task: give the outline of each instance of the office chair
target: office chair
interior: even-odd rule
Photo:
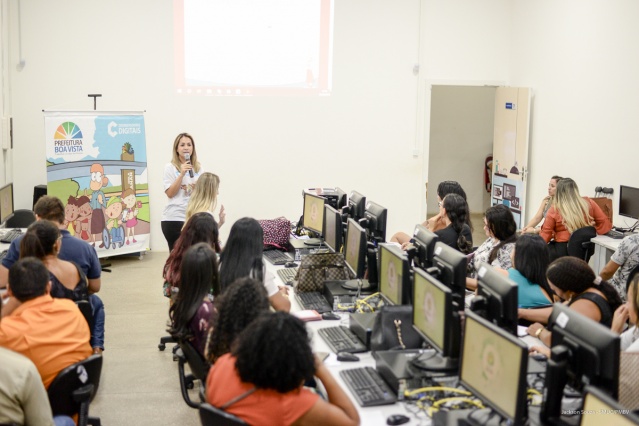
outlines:
[[[211,405],[207,403],[204,403],[199,406],[199,411],[201,423],[204,426],[224,426],[247,425],[243,420],[233,415]]]
[[[210,367],[210,365],[189,341],[178,341],[179,349],[176,354],[178,357],[178,372],[180,383],[180,387],[184,401],[192,408],[197,408],[201,405],[192,401],[188,393],[188,389],[193,389],[195,380],[201,381],[200,392],[200,398],[203,403],[205,399],[204,391],[206,380]],[[185,371],[185,363],[189,366],[191,373],[187,375]]]
[[[19,209],[14,211],[13,215],[6,222],[5,228],[28,228],[36,219],[35,215],[32,210],[24,209]]]
[[[575,230],[572,234],[568,242],[567,247],[568,255],[580,258],[588,262],[594,251],[594,243],[590,241],[597,236],[596,230],[592,225]]]
[[[87,300],[77,300],[79,301],[75,301],[75,303],[86,320],[89,326],[90,330],[93,330],[93,321],[94,321],[92,308],[90,302]]]
[[[48,388],[48,395],[53,415],[63,415],[72,416],[78,413],[78,426],[84,426],[88,425],[99,426],[101,425],[100,419],[95,417],[89,417],[89,405],[98,390],[103,359],[101,355],[95,354],[66,368],[59,373]]]

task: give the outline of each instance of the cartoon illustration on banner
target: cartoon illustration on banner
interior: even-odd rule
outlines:
[[[65,227],[71,234],[93,245],[100,257],[144,251],[149,248],[150,217],[144,118],[140,113],[124,113],[110,114],[73,112],[45,112],[45,132],[46,138],[48,195],[59,197],[65,205]]]

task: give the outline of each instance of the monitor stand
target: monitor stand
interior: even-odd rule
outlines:
[[[322,239],[316,238],[310,238],[308,239],[304,239],[303,241],[305,246],[317,247],[321,246],[323,243]]]
[[[445,372],[456,373],[459,368],[459,359],[456,359],[448,357],[443,357],[439,352],[425,352],[411,361],[412,366],[419,370],[435,372]]]
[[[352,280],[347,280],[341,284],[343,289],[355,291],[359,290],[366,291],[371,290],[372,286],[367,279],[354,279]]]

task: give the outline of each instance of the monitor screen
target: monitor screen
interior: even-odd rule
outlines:
[[[414,265],[422,269],[426,269],[432,266],[435,245],[438,240],[438,236],[422,225],[418,224],[415,228],[413,236],[414,243],[413,244],[417,250],[417,254],[413,259]]]
[[[321,235],[323,230],[324,216],[324,204],[326,200],[323,197],[307,193],[304,193],[304,209],[303,213],[304,217],[304,228]]]
[[[619,200],[619,215],[639,220],[639,188],[621,185],[620,187]]]
[[[380,287],[380,291],[386,302],[395,305],[405,304],[407,302],[406,298],[410,292],[410,271],[407,256],[398,246],[382,244],[379,252],[380,260],[380,273],[379,277]]]
[[[517,335],[518,315],[518,288],[516,283],[511,280],[505,275],[499,272],[486,263],[480,263],[477,276],[478,282],[478,286],[477,297],[473,301],[471,308],[476,312],[489,321],[514,335]]]
[[[362,220],[369,233],[369,240],[381,243],[385,242],[386,234],[387,209],[376,203],[371,201],[366,204],[364,218]]]
[[[0,189],[0,223],[5,223],[8,218],[12,216],[14,211],[13,202],[13,184],[9,183]]]
[[[450,289],[445,286],[433,277],[422,270],[414,269],[414,298],[413,323],[416,330],[422,337],[426,341],[440,352],[444,352],[445,339],[446,329],[448,324],[446,320],[452,312],[452,293]]]
[[[364,229],[353,219],[349,219],[347,223],[347,228],[345,245],[344,249],[345,255],[345,261],[351,272],[355,274],[357,278],[363,278],[365,267],[366,245],[366,234]]]
[[[501,415],[515,424],[523,424],[523,418],[527,416],[526,403],[526,380],[528,356],[528,348],[521,340],[509,334],[478,316],[472,312],[466,312],[460,374],[460,383]]]
[[[453,291],[453,297],[459,306],[463,308],[465,295],[466,283],[466,278],[467,258],[464,254],[441,242],[437,242],[435,246],[433,261],[433,267],[436,267],[439,272],[436,278]]]
[[[639,419],[636,415],[630,414],[631,410],[626,409],[611,397],[595,387],[587,387],[581,412],[580,426],[599,426],[603,424],[605,419],[605,424],[620,426],[624,426],[639,425]]]
[[[334,252],[339,253],[341,250],[343,235],[343,226],[341,220],[341,214],[335,209],[328,204],[326,204],[324,208],[324,229],[323,233],[326,245]]]

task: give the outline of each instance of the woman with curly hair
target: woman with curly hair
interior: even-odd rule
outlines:
[[[239,278],[251,276],[263,281],[272,307],[276,310],[285,311],[290,311],[290,300],[288,299],[286,286],[278,288],[275,282],[275,278],[262,264],[263,246],[263,230],[258,221],[252,218],[244,217],[234,223],[230,231],[228,239],[220,257],[220,284],[223,291]]]
[[[611,326],[614,312],[622,303],[621,299],[616,290],[613,286],[596,275],[584,260],[569,255],[558,259],[551,263],[546,273],[548,283],[555,294],[565,301],[570,308],[608,327]],[[540,322],[531,325],[528,329],[528,333],[540,339],[546,346],[550,346],[552,333],[546,329]],[[549,353],[548,347],[543,350],[536,350],[543,353]],[[543,322],[547,324],[547,316]]]
[[[206,354],[208,360],[213,363],[220,357],[229,352],[232,342],[251,322],[261,314],[269,311],[269,302],[265,288],[260,282],[252,278],[245,277],[237,280],[220,296],[216,299],[215,304],[217,311],[209,336]]]
[[[357,409],[321,361],[314,357],[310,344],[310,338],[303,322],[290,314],[280,312],[263,314],[241,333],[229,354],[222,356],[211,369],[207,381],[207,401],[212,405],[228,412],[253,425],[309,425],[313,424],[348,425],[358,425],[360,421]],[[322,381],[328,397],[327,401],[302,386],[305,381],[311,380],[315,376]]]
[[[211,215],[204,212],[194,214],[184,227],[180,236],[177,240],[174,248],[171,252],[163,268],[164,288],[164,295],[170,298],[177,290],[180,286],[181,280],[181,271],[182,259],[187,249],[196,244],[202,242],[206,243],[214,249],[218,254],[221,250],[218,242],[219,238],[219,233],[217,224]]]
[[[444,197],[443,201],[439,203],[440,212],[447,227],[434,232],[438,236],[440,241],[461,252],[468,255],[472,250],[472,233],[471,229],[467,223],[469,215],[468,205],[465,199],[461,196],[457,194],[449,194]]]
[[[181,286],[174,302],[169,311],[171,326],[168,331],[177,341],[184,340],[190,340],[193,346],[204,356],[204,347],[213,317],[214,311],[212,301],[220,292],[219,287],[217,257],[210,245],[206,243],[198,243],[188,249],[183,258],[181,269]]]

